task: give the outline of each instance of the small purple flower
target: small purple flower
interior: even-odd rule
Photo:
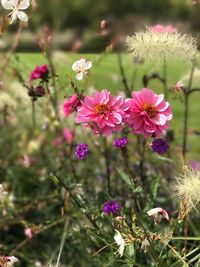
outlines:
[[[163,139],[161,138],[157,138],[159,139],[156,139],[152,142],[151,147],[154,153],[155,152],[159,154],[164,154],[168,151],[169,147],[168,143]]]
[[[200,163],[194,160],[191,160],[190,163],[189,162],[191,168],[196,171],[200,171]]]
[[[117,215],[119,212],[121,208],[121,206],[115,201],[114,200],[104,203],[102,210],[104,213],[110,215],[110,214]]]
[[[75,154],[78,159],[82,159],[86,157],[89,153],[89,149],[87,144],[78,144],[76,147]]]
[[[126,147],[126,146],[128,143],[128,139],[125,137],[121,137],[123,138],[115,139],[113,144],[115,147],[122,148]]]

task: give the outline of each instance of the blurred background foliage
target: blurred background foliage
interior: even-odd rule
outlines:
[[[74,43],[81,42],[81,52],[100,52],[105,48],[105,44],[111,43],[117,34],[117,39],[124,39],[128,34],[132,34],[137,30],[143,29],[148,25],[152,25],[157,23],[174,24],[180,30],[184,32],[191,31],[195,33],[200,28],[200,18],[199,20],[200,9],[199,5],[193,6],[190,0],[142,0],[138,1],[132,0],[103,0],[99,1],[87,0],[51,0],[47,1],[41,0],[34,0],[35,6],[35,10],[31,11],[29,23],[27,30],[23,31],[20,44],[18,51],[38,51],[36,43],[38,34],[45,25],[51,28],[55,34],[55,48],[63,50],[72,50]],[[100,35],[100,21],[106,20],[109,28],[109,33],[103,39]],[[8,48],[13,37],[12,34],[4,39],[0,47],[4,50]],[[9,31],[16,32],[16,27],[14,24]],[[117,50],[120,46],[114,48]]]

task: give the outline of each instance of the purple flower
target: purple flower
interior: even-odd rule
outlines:
[[[115,139],[113,144],[115,147],[122,148],[126,147],[126,146],[128,143],[128,139],[125,137],[121,137],[123,138]]]
[[[102,210],[105,214],[110,214],[117,215],[119,212],[121,208],[121,206],[115,201],[114,200],[104,203]]]
[[[89,153],[89,149],[87,144],[78,144],[76,147],[75,154],[78,159],[82,159],[86,157]]]
[[[157,138],[159,139],[156,139],[152,142],[151,147],[154,153],[155,152],[159,154],[163,154],[167,152],[169,148],[169,146],[167,142],[163,139],[161,138]]]
[[[200,171],[200,163],[194,160],[191,160],[190,163],[189,162],[191,168],[196,171]]]
[[[48,79],[49,73],[49,69],[47,65],[41,65],[43,66],[38,66],[31,72],[30,77],[30,81],[38,79],[41,79],[46,81]]]

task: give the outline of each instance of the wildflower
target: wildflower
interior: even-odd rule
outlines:
[[[172,114],[170,104],[164,100],[164,94],[158,95],[151,90],[147,88],[143,88],[141,91],[132,93],[132,99],[127,99],[127,103],[129,106],[127,113],[130,117],[125,118],[126,125],[132,128],[133,133],[142,134],[146,137],[160,137],[163,131],[167,130],[168,126],[168,122],[172,119]]]
[[[1,200],[6,196],[4,195],[8,195],[7,194],[6,190],[5,192],[3,186],[4,185],[0,184],[0,200]]]
[[[163,139],[161,138],[157,138],[159,139],[154,139],[153,143],[152,141],[151,147],[154,153],[155,152],[159,154],[164,154],[168,151],[169,147],[168,143]]]
[[[125,137],[121,137],[123,138],[115,139],[113,144],[115,147],[122,148],[126,147],[126,146],[128,143],[128,139]]]
[[[121,208],[121,206],[115,201],[114,200],[104,203],[103,207],[102,209],[105,214],[110,214],[108,215],[112,214],[115,215],[119,214],[119,212]]]
[[[163,26],[165,25],[159,24],[155,24],[157,25],[150,26],[149,29],[154,32],[161,33],[174,33],[176,32],[176,28],[175,28],[171,25]]]
[[[121,258],[123,255],[125,246],[125,242],[121,234],[118,230],[115,229],[115,233],[116,232],[114,236],[114,239],[117,244],[119,247],[117,251],[117,252]]]
[[[177,183],[174,188],[178,197],[181,199],[181,205],[179,214],[179,218],[180,222],[185,216],[187,216],[194,206],[195,207],[200,201],[200,172],[196,170],[189,168],[186,167],[185,172],[183,176],[177,178]]]
[[[13,267],[16,262],[18,262],[18,259],[16,257],[12,256],[0,256],[0,262],[1,266],[12,267]]]
[[[184,59],[192,60],[197,52],[197,45],[195,39],[189,35],[182,35],[176,31],[172,34],[168,32],[159,32],[148,29],[143,32],[134,33],[136,34],[131,37],[127,37],[127,44],[128,48],[132,55],[140,60],[146,60],[152,63],[163,64],[167,60],[186,60]]]
[[[76,78],[78,80],[83,80],[88,73],[89,71],[92,67],[92,62],[90,61],[85,60],[87,59],[81,59],[73,63],[72,68],[72,70],[76,72],[77,73]]]
[[[167,211],[160,207],[156,207],[158,208],[149,209],[151,210],[147,211],[148,216],[153,216],[155,221],[155,222],[159,221],[159,214],[163,214],[161,215],[164,216],[166,219],[167,220],[169,221],[170,219],[169,220],[169,216],[167,212]]]
[[[48,79],[49,73],[49,69],[47,65],[40,65],[42,66],[37,66],[31,73],[30,77],[30,81],[38,79],[43,79],[41,80],[47,81]]]
[[[28,22],[28,18],[27,14],[23,11],[21,10],[24,10],[28,8],[30,4],[30,1],[28,0],[20,0],[22,1],[16,0],[1,0],[1,3],[4,9],[5,8],[7,10],[12,10],[12,12],[8,15],[11,16],[11,23],[17,20],[17,18],[22,21],[24,22]]]
[[[78,110],[77,109],[80,105],[81,107],[81,101],[79,100],[77,95],[75,94],[73,95],[66,100],[63,105],[63,112],[65,116],[66,117],[67,117],[72,113]]]
[[[200,172],[200,163],[194,160],[191,160],[190,162],[190,166],[193,170],[198,171]]]
[[[24,232],[25,236],[29,239],[32,239],[33,237],[33,232],[32,228],[26,228]]]
[[[144,251],[142,252],[147,253],[150,246],[150,244],[147,238],[145,238],[142,242],[141,247],[141,251]]]
[[[175,91],[179,91],[178,92],[182,91],[182,90],[184,87],[184,83],[180,81],[176,83],[174,87]]]
[[[86,96],[82,102],[82,105],[78,109],[78,113],[76,119],[76,123],[93,123],[93,130],[95,133],[99,133],[105,136],[110,136],[114,132],[120,132],[122,128],[121,123],[122,125],[123,118],[128,115],[124,112],[128,110],[128,106],[125,102],[121,96],[112,97],[109,91],[105,90],[99,92],[95,92],[92,97]]]
[[[82,159],[86,157],[89,153],[89,149],[87,144],[78,144],[76,147],[75,154],[78,159]]]
[[[37,86],[35,90],[35,96],[38,97],[43,97],[45,94],[45,90],[43,86]]]
[[[63,131],[63,133],[66,143],[71,144],[73,139],[73,133],[69,130],[71,129],[65,128]]]

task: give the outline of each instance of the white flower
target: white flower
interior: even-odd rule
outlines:
[[[148,216],[154,216],[152,217],[156,218],[160,212],[169,222],[169,216],[167,212],[167,211],[160,207],[156,207],[158,208],[149,209],[151,210],[147,211]]]
[[[30,4],[30,1],[28,0],[1,0],[1,3],[4,9],[5,8],[7,10],[11,10],[13,11],[9,14],[11,17],[11,23],[17,20],[17,18],[22,21],[25,22],[29,21],[28,20],[28,17],[26,13],[23,11],[21,10],[24,10],[28,8]]]
[[[176,91],[181,91],[185,85],[184,84],[184,83],[180,81],[176,83],[174,87]]]
[[[115,233],[116,232],[114,236],[114,239],[117,244],[119,247],[117,252],[121,258],[123,255],[125,246],[125,242],[122,236],[119,231],[115,229]]]
[[[73,63],[72,68],[72,70],[76,72],[77,73],[76,78],[78,80],[83,80],[86,75],[88,74],[90,68],[91,70],[92,66],[92,62],[90,61],[85,60],[87,59],[81,59]]]
[[[18,259],[17,258],[13,256],[9,256],[8,258],[7,256],[8,263],[7,261],[6,267],[13,267],[16,262],[18,262]]]

